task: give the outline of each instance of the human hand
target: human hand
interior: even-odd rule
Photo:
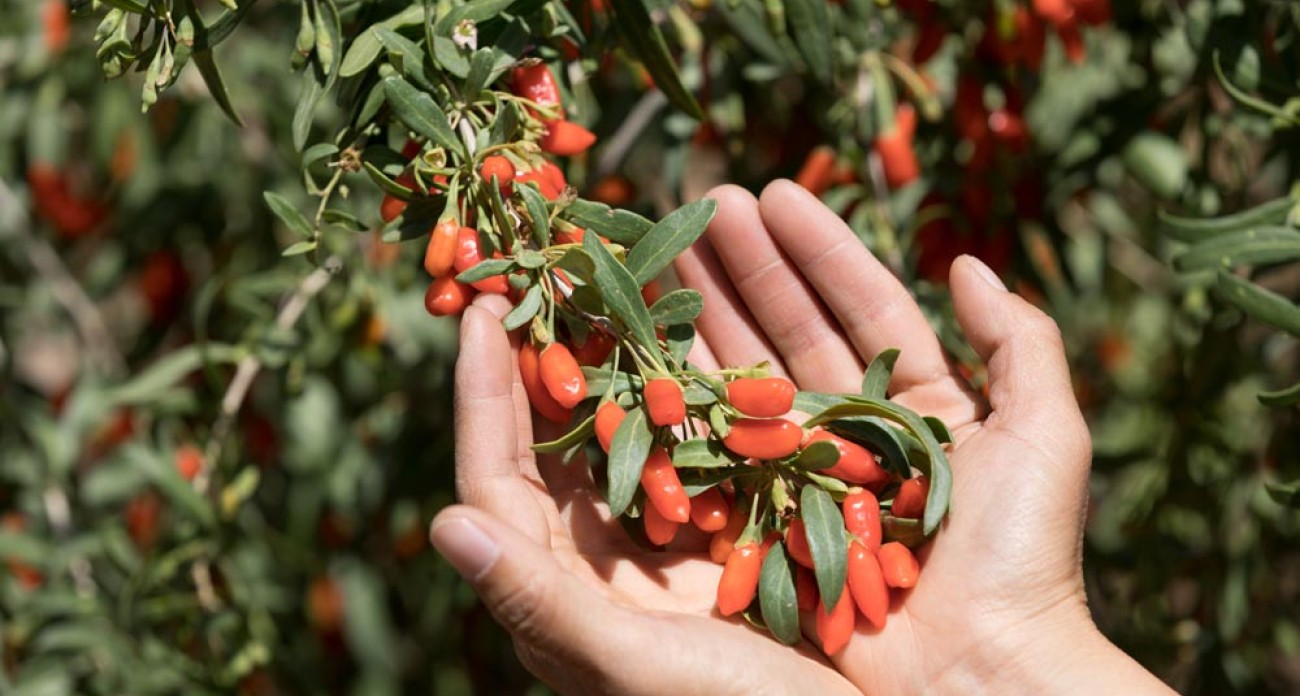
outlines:
[[[787,181],[766,190],[761,203],[734,186],[714,191],[720,210],[704,242],[680,259],[678,275],[707,296],[694,362],[703,369],[767,361],[806,390],[855,391],[866,361],[889,346],[903,349],[890,389],[897,401],[948,423],[956,436],[952,518],[922,558],[922,580],[879,633],[860,630],[834,661],[852,683],[872,693],[903,693],[994,684],[1029,688],[1048,675],[1040,660],[1068,667],[1062,645],[1085,662],[1103,659],[1144,675],[1100,638],[1087,615],[1079,571],[1079,540],[1089,458],[1088,435],[1073,399],[1058,333],[1049,319],[1004,289],[979,263],[966,257],[954,265],[952,283],[958,319],[990,369],[992,414],[957,377],[911,297],[828,209]],[[720,619],[712,607],[719,570],[687,540],[673,545],[675,553],[646,553],[631,543],[608,514],[581,462],[567,467],[547,457],[533,458],[529,410],[499,318],[507,308],[489,298],[465,314],[458,371],[458,490],[468,505],[443,511],[430,532],[435,545],[467,576],[514,638],[524,664],[561,690],[579,693],[849,692],[852,688],[807,647],[788,649],[737,622]]]

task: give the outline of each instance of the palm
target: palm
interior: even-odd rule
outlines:
[[[742,190],[730,186],[714,192],[721,208],[704,241],[679,260],[677,270],[684,283],[706,295],[693,362],[704,369],[766,362],[804,389],[827,392],[855,391],[866,363],[886,347],[902,349],[891,386],[892,397],[914,410],[943,419],[955,432],[953,516],[923,557],[922,582],[891,615],[884,631],[868,631],[865,621],[835,663],[855,686],[872,693],[915,692],[958,661],[968,646],[1077,597],[1077,547],[1059,542],[1063,535],[1076,540],[1083,485],[1076,457],[1086,457],[1087,442],[1068,441],[1080,432],[1072,399],[1039,404],[1035,419],[1059,418],[1058,441],[1042,448],[1029,443],[1039,430],[1028,428],[1015,372],[993,386],[993,416],[955,373],[911,297],[828,210],[790,183],[777,183],[765,192],[761,205]],[[609,515],[584,466],[566,466],[549,457],[532,458],[533,425],[516,376],[512,388],[496,390],[516,414],[508,444],[498,444],[499,476],[486,476],[480,453],[462,450],[458,469],[463,497],[493,502],[482,490],[485,481],[509,489],[508,519],[553,551],[560,564],[654,633],[656,624],[674,638],[667,661],[712,652],[761,684],[770,679],[821,683],[824,689],[849,689],[806,642],[795,652],[737,621],[721,619],[712,608],[720,568],[701,553],[704,537],[685,534],[665,552],[648,552],[635,545]],[[987,347],[995,377],[1016,354],[1014,342],[964,320],[973,345]],[[1027,378],[1060,382],[1064,368],[1043,364],[1041,373]],[[474,423],[460,422],[457,442],[475,441]],[[1026,469],[1039,475],[1027,482],[1015,478]],[[499,411],[489,415],[499,438]],[[999,464],[1011,458],[1018,462],[1014,469]],[[492,337],[505,352],[504,335]],[[963,300],[955,291],[960,319]]]

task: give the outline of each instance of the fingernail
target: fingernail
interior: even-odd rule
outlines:
[[[492,567],[500,555],[500,549],[496,542],[481,529],[469,520],[464,518],[454,518],[446,521],[435,523],[430,532],[430,540],[434,546],[466,580],[477,583]]]
[[[1002,291],[1007,291],[1006,286],[996,273],[978,258],[970,255],[964,255],[964,258],[971,267],[987,284],[996,289]]]

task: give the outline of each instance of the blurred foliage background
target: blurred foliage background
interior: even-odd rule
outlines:
[[[337,263],[285,252],[296,239],[266,204],[266,190],[309,212],[302,145],[329,140],[349,119],[345,96],[299,107],[325,50],[344,52],[364,30],[408,5],[390,0],[182,0],[212,18],[233,4],[238,26],[212,51],[242,128],[233,124],[194,65],[177,70],[160,92],[144,61],[120,77],[131,47],[96,29],[108,12],[174,6],[170,3],[0,0],[0,629],[0,694],[129,693],[546,693],[517,664],[508,640],[424,539],[428,520],[453,498],[450,377],[456,349],[456,322],[425,315],[421,244],[380,242],[379,191],[363,174],[344,175],[337,204],[361,222],[332,246]],[[601,136],[593,152],[568,163],[566,176],[584,197],[658,217],[725,180],[757,189],[774,177],[795,175],[847,219],[864,242],[911,285],[976,386],[984,377],[950,321],[943,279],[952,257],[975,252],[1059,321],[1096,445],[1085,567],[1093,613],[1107,635],[1183,693],[1293,693],[1300,689],[1300,495],[1300,392],[1300,245],[1295,202],[1300,108],[1300,3],[1227,0],[1076,1],[1070,21],[1050,21],[1053,3],[775,0],[494,1],[494,14],[523,17],[534,34],[523,49],[562,66],[570,114]],[[694,118],[658,90],[666,74],[635,59],[647,28],[614,21],[632,2],[652,13],[705,120]],[[893,127],[901,103],[920,114],[914,145],[922,176],[905,186],[891,183],[875,141]],[[338,45],[301,44],[304,23],[339,17]],[[464,3],[429,1],[436,17]]]

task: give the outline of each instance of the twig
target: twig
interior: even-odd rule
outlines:
[[[209,491],[212,468],[220,458],[224,441],[255,379],[262,367],[262,361],[257,355],[251,353],[238,363],[235,374],[221,401],[219,414],[210,431],[202,464],[194,479],[194,487],[201,496]],[[303,279],[287,299],[276,317],[275,326],[279,331],[287,331],[295,325],[311,301],[343,266],[339,256],[330,256],[323,264]]]
[[[667,99],[660,90],[654,90],[643,95],[624,120],[620,127],[607,141],[604,149],[596,165],[593,180],[598,180],[616,170],[640,135],[656,116],[668,103]]]
[[[113,337],[95,303],[85,292],[47,240],[33,233],[31,221],[17,197],[4,181],[0,179],[0,229],[7,228],[15,233],[20,247],[38,276],[47,283],[56,300],[68,313],[81,340],[82,347],[91,362],[106,376],[121,376],[127,373],[126,361],[117,348]]]

